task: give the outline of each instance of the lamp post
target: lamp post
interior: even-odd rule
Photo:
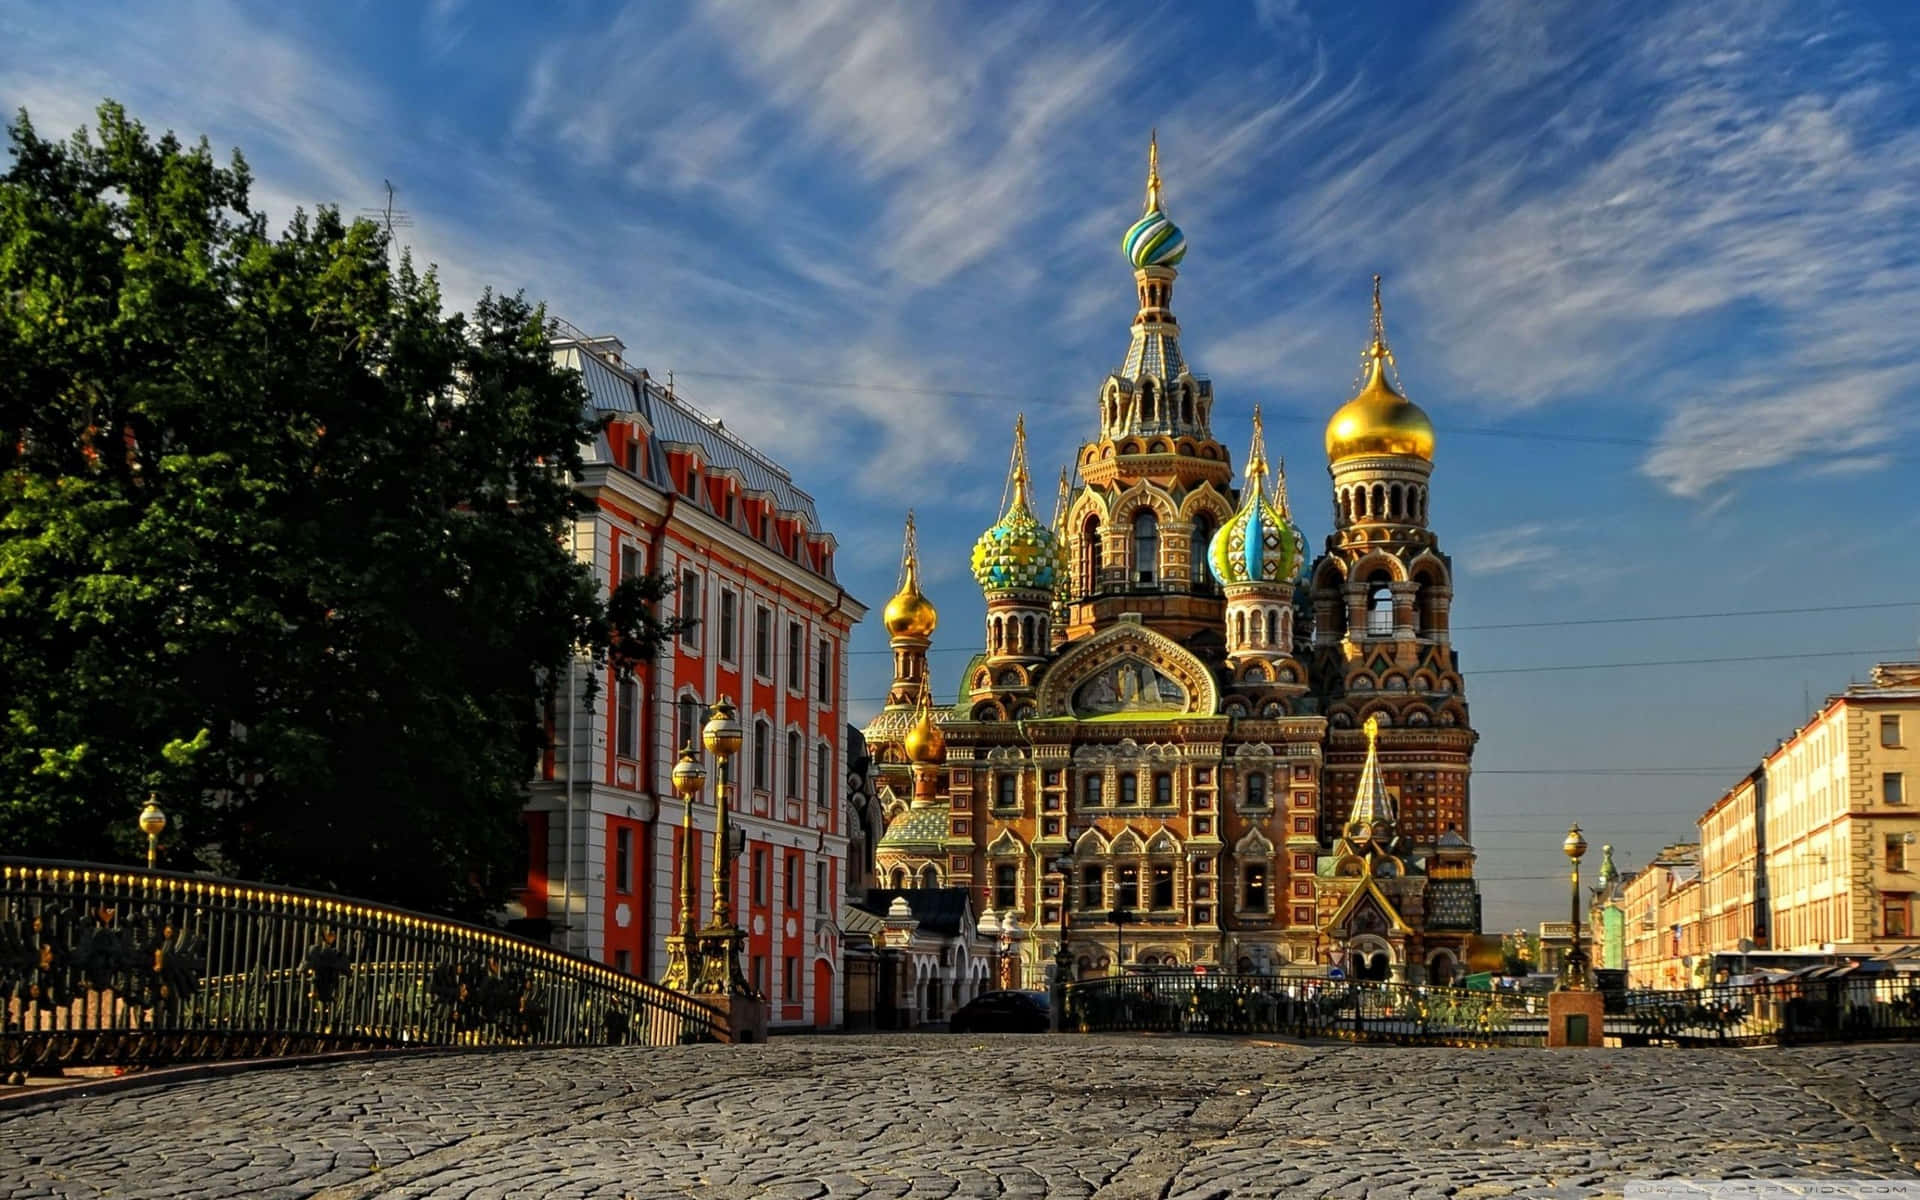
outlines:
[[[1563,849],[1570,863],[1570,903],[1572,923],[1572,939],[1566,962],[1566,986],[1568,990],[1584,990],[1587,985],[1586,972],[1587,956],[1581,943],[1579,900],[1580,863],[1589,845],[1576,822],[1571,828],[1563,844]]]
[[[151,794],[138,819],[139,827],[148,837],[147,858],[147,866],[150,871],[156,866],[157,842],[160,835],[166,828],[168,821],[166,814],[158,805],[153,795]]]
[[[693,818],[694,803],[704,784],[706,773],[690,741],[682,750],[672,774],[673,788],[683,801],[683,818],[681,831],[679,924],[677,934],[668,938],[668,964],[663,986],[687,991],[699,976],[700,952],[697,931],[697,891],[695,833]]]
[[[1124,974],[1125,966],[1124,943],[1124,926],[1136,919],[1133,911],[1124,907],[1116,907],[1107,914],[1110,922],[1115,926],[1117,943],[1116,948],[1116,974]]]
[[[715,841],[713,859],[714,894],[711,923],[702,935],[701,970],[695,992],[706,994],[731,995],[753,995],[753,990],[742,971],[738,955],[746,934],[733,923],[732,886],[732,860],[738,855],[729,821],[729,768],[742,743],[742,730],[731,703],[724,697],[713,705],[701,735],[706,749],[715,756],[717,767]]]
[[[1060,1032],[1064,1027],[1067,987],[1073,962],[1070,946],[1070,919],[1073,857],[1069,854],[1062,854],[1048,865],[1062,876],[1060,943],[1055,955],[1055,972],[1050,994],[1049,1019],[1050,1032]]]

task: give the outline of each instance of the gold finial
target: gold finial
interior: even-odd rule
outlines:
[[[1144,212],[1152,212],[1161,209],[1161,181],[1158,169],[1157,140],[1157,127],[1150,134],[1149,161],[1149,175]]]
[[[1245,471],[1249,486],[1258,488],[1262,486],[1259,482],[1267,473],[1267,466],[1262,415],[1260,406],[1256,405],[1253,411],[1252,425],[1253,431],[1248,461]]]
[[[1060,473],[1055,507],[1052,520],[1052,527],[1056,533],[1064,536],[1065,526],[1071,493],[1068,470],[1063,466]]]
[[[1284,516],[1290,516],[1290,506],[1287,494],[1284,455],[1276,461],[1273,485],[1273,502],[1278,511]]]
[[[903,543],[903,553],[897,589],[900,593],[915,592],[919,590],[917,579],[917,539],[915,515],[913,510],[909,509],[906,519]]]
[[[1370,755],[1375,753],[1379,727],[1378,715],[1370,715],[1362,726],[1368,738],[1368,750]]]
[[[1374,346],[1382,350],[1385,346],[1384,325],[1381,291],[1382,277],[1376,272],[1372,277],[1372,329]]]
[[[1027,459],[1024,414],[1020,413],[1016,418],[1015,438],[1006,490],[1003,494],[1003,511],[1009,513],[1016,511],[1032,512],[1029,492],[1030,478]]]
[[[1391,388],[1398,383],[1397,363],[1386,339],[1381,295],[1382,277],[1376,272],[1372,277],[1372,294],[1371,341],[1364,354],[1359,385],[1362,390],[1378,382]],[[1386,375],[1389,368],[1393,369],[1394,378],[1390,383]]]

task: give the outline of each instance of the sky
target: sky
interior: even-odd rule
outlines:
[[[73,130],[108,96],[149,125],[243,150],[276,221],[300,207],[379,208],[392,181],[407,241],[461,307],[487,287],[527,293],[576,326],[621,337],[630,357],[789,467],[839,541],[841,582],[875,610],[853,643],[850,718],[865,721],[890,671],[877,611],[895,587],[903,514],[918,510],[927,589],[943,614],[932,669],[944,692],[981,639],[983,604],[965,565],[971,541],[996,518],[1015,414],[1025,412],[1044,507],[1059,465],[1097,428],[1096,389],[1123,356],[1136,299],[1118,239],[1140,210],[1148,131],[1158,129],[1167,210],[1190,241],[1174,298],[1189,362],[1216,385],[1215,432],[1242,463],[1256,403],[1310,546],[1331,527],[1322,426],[1354,389],[1376,271],[1403,383],[1438,427],[1431,519],[1457,571],[1453,617],[1478,744],[1472,816],[1490,930],[1566,916],[1562,836],[1573,819],[1630,870],[1671,840],[1819,703],[1881,659],[1920,656],[1920,6],[1793,0],[1692,4],[1533,1],[1075,5],[647,3],[15,3],[0,7],[0,105],[27,108],[43,135]]]

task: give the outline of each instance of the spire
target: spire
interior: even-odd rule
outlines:
[[[1158,169],[1157,128],[1150,132],[1149,161],[1149,169],[1146,196],[1143,213],[1151,213],[1161,210],[1161,180]]]
[[[1253,434],[1245,474],[1248,486],[1257,489],[1264,489],[1264,478],[1268,470],[1264,437],[1264,430],[1261,409],[1256,403],[1253,413]]]
[[[918,574],[916,521],[914,511],[909,508],[905,524],[902,559],[897,588],[898,593],[919,593]]]
[[[1395,820],[1393,801],[1385,786],[1378,763],[1377,742],[1379,726],[1378,716],[1369,716],[1363,727],[1368,739],[1367,755],[1358,782],[1347,826],[1349,839],[1363,830],[1369,833],[1382,833],[1391,828]]]
[[[1388,344],[1384,328],[1383,306],[1381,297],[1382,276],[1376,272],[1372,277],[1372,309],[1371,340],[1363,356],[1360,383],[1361,391],[1377,386],[1398,394],[1399,377],[1397,371],[1397,362]],[[1389,368],[1394,374],[1390,384],[1385,376]]]
[[[1060,473],[1055,506],[1052,518],[1052,527],[1057,537],[1064,537],[1070,497],[1069,471],[1063,466]]]
[[[1031,513],[1030,490],[1030,477],[1027,458],[1024,413],[1017,415],[1014,442],[1007,482],[1003,494],[1003,513],[1010,514],[1017,511]]]

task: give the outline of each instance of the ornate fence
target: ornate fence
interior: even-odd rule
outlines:
[[[1122,976],[1076,983],[1068,988],[1064,1027],[1085,1032],[1131,1031],[1200,1034],[1263,1034],[1409,1044],[1483,1045],[1542,1045],[1547,1032],[1546,997],[1400,984],[1265,976],[1178,973]]]
[[[1261,1034],[1407,1044],[1452,1045],[1541,1045],[1546,1040],[1548,996],[1521,992],[1469,990],[1389,983],[1180,973],[1130,975],[1079,982],[1068,987],[1064,1028],[1088,1032],[1126,1031],[1197,1034]],[[1622,1044],[1700,1046],[1804,1043],[1822,1041],[1920,1040],[1920,977],[1868,975],[1826,980],[1806,979],[1685,991],[1609,993],[1604,1033]]]
[[[36,1066],[146,1063],[289,1055],[341,1049],[418,1046],[664,1045],[716,1040],[715,1015],[699,1001],[538,943],[493,930],[328,895],[209,877],[0,857],[0,1071],[12,1075]]]

